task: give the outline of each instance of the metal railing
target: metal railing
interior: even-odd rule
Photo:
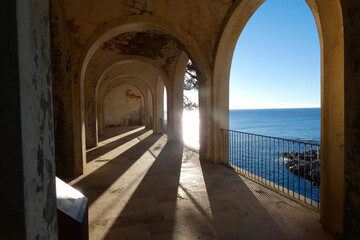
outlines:
[[[222,142],[223,156],[222,163],[231,167],[240,174],[248,177],[277,190],[277,191],[303,202],[317,209],[320,209],[320,145],[315,143],[285,139],[254,134],[237,131],[222,129]]]

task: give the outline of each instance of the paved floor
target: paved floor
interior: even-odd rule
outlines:
[[[239,176],[231,170],[220,165],[200,163],[197,153],[186,148],[179,144],[167,143],[166,137],[140,127],[107,129],[101,139],[99,147],[87,151],[88,162],[85,174],[69,183],[84,193],[89,199],[89,223],[90,239],[184,239],[188,240],[199,239],[333,239],[327,233],[322,231],[317,213],[247,179]]]

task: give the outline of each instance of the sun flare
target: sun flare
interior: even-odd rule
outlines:
[[[183,139],[185,144],[190,146],[196,149],[199,149],[199,112],[197,111],[185,111],[184,109],[183,116]]]

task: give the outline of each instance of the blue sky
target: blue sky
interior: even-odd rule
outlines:
[[[318,34],[315,21],[309,8],[304,0],[267,0],[254,14],[249,21],[240,36],[234,53],[230,77],[230,109],[251,109],[274,108],[320,107],[320,47]]]

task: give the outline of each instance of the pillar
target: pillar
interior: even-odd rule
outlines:
[[[158,77],[156,85],[155,101],[154,108],[154,133],[160,133],[162,130],[162,122],[164,118],[164,84],[161,78],[159,77]]]
[[[74,143],[75,145],[73,118],[73,89],[71,47],[70,41],[65,23],[66,19],[63,19],[63,10],[59,1],[51,0],[51,7],[50,16],[51,26],[50,30],[51,36],[51,55],[53,102],[54,124],[55,150],[56,173],[58,177],[64,178],[76,176],[75,164]]]
[[[183,90],[184,78],[187,65],[189,59],[185,52],[182,52],[178,60],[175,71],[173,79],[172,92],[171,96],[171,122],[168,126],[168,135],[170,141],[183,142],[183,120],[182,122],[183,116]]]
[[[343,233],[343,239],[360,239],[360,147],[360,133],[359,129],[360,115],[360,45],[359,41],[360,35],[359,31],[360,27],[360,3],[357,1],[342,1],[342,8],[344,23],[344,58],[345,65],[344,69],[345,97],[345,152],[344,173],[345,187],[344,202]]]
[[[0,129],[1,135],[0,154],[2,159],[0,169],[2,195],[0,217],[1,239],[57,239],[54,149],[50,55],[49,12],[48,1],[16,1],[8,0],[3,2],[0,11],[1,36],[0,41],[0,67],[0,100],[1,104],[0,117]]]

